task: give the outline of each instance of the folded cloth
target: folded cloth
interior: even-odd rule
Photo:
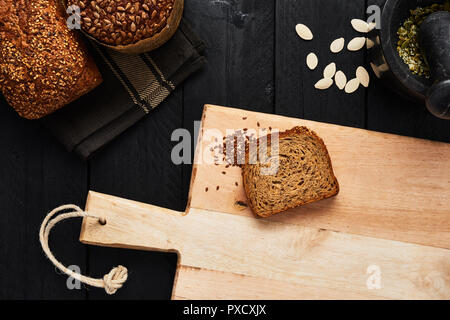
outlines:
[[[44,124],[64,145],[69,151],[73,151],[83,159],[87,159],[155,108],[185,79],[204,65],[205,58],[202,54],[205,45],[193,32],[186,22],[182,21],[177,31],[171,39],[161,47],[151,52],[138,55],[128,55],[108,49],[94,43],[90,44],[94,56],[101,71],[104,81],[98,88],[69,105],[42,119]]]

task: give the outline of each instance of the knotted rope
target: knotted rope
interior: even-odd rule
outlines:
[[[51,230],[57,223],[66,219],[77,217],[89,217],[97,219],[102,224],[106,223],[105,219],[90,215],[77,206],[75,205],[63,205],[51,211],[45,218],[41,225],[39,235],[41,246],[46,255],[53,264],[60,270],[69,276],[91,286],[97,287],[105,289],[106,293],[111,295],[121,288],[126,281],[128,276],[127,268],[120,265],[112,269],[108,274],[104,275],[103,279],[97,279],[81,275],[65,267],[62,263],[57,260],[51,251],[48,244],[49,235]],[[67,210],[71,210],[70,212],[59,214],[58,216],[54,217],[57,214]]]

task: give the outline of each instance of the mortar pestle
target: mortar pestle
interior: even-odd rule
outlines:
[[[410,10],[419,7],[424,7],[436,3],[444,3],[444,0],[369,0],[369,5],[376,4],[382,8],[380,24],[368,34],[368,54],[371,66],[376,75],[388,88],[392,89],[407,99],[421,104],[425,103],[430,112],[439,118],[450,119],[450,25],[448,12],[437,12],[429,16],[421,25],[420,32],[421,47],[430,66],[431,78],[416,75],[412,73],[400,57],[397,51],[397,45],[398,39],[397,30],[410,15]]]
[[[431,79],[433,83],[426,93],[425,100],[428,110],[434,115],[440,118],[446,119],[450,119],[450,12],[437,12],[430,15],[422,24],[420,30],[420,43],[430,68],[431,74]]]

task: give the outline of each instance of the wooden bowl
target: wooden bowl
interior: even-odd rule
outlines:
[[[183,13],[184,7],[184,0],[175,0],[171,13],[167,20],[166,26],[162,30],[151,37],[140,40],[136,43],[124,45],[112,45],[101,41],[89,33],[82,29],[81,30],[88,38],[103,46],[104,46],[116,51],[128,54],[139,54],[151,51],[156,49],[161,46],[169,40],[175,33],[181,21]],[[62,0],[62,2],[67,8],[67,0]]]

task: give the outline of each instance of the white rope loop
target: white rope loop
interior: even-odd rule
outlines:
[[[57,260],[51,251],[48,244],[49,236],[52,229],[57,223],[70,218],[81,217],[89,217],[97,219],[100,223],[104,224],[105,220],[101,218],[90,215],[77,206],[75,205],[63,205],[53,210],[46,216],[41,225],[39,235],[41,245],[44,252],[50,261],[60,270],[69,276],[88,285],[105,289],[106,293],[112,295],[119,289],[120,289],[127,280],[128,276],[127,268],[120,265],[114,268],[101,279],[97,279],[81,275],[65,267],[62,263]],[[70,210],[69,212],[65,213],[60,212]],[[62,213],[57,216],[55,217],[58,213]]]

